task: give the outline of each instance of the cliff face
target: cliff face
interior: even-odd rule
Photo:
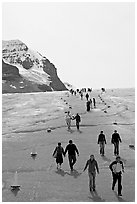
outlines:
[[[67,90],[67,89],[63,83],[62,83],[57,74],[57,70],[53,64],[45,57],[44,57],[39,53],[32,50],[28,48],[25,44],[18,40],[12,40],[10,41],[3,41],[2,44],[2,79],[3,85],[2,87],[3,93],[15,93],[25,92],[54,91],[60,91]]]

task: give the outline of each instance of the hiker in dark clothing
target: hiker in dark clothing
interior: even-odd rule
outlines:
[[[91,99],[89,100],[90,102],[91,110],[92,108],[92,100]]]
[[[114,155],[119,155],[119,142],[123,142],[122,141],[119,134],[118,135],[117,131],[116,129],[112,135],[111,143],[114,144]]]
[[[68,150],[68,155],[69,163],[71,171],[73,171],[73,166],[76,162],[76,152],[79,157],[79,152],[75,144],[74,145],[72,140],[69,140],[69,143],[66,147],[65,152],[65,156]]]
[[[93,103],[95,109],[96,107],[96,103],[95,98],[93,98]]]
[[[95,186],[96,188],[95,183],[96,171],[96,169],[99,175],[99,170],[97,161],[94,159],[94,155],[90,155],[90,158],[86,163],[85,167],[83,171],[85,171],[88,166],[89,183],[89,188],[91,192],[92,190],[95,191]]]
[[[106,139],[104,133],[103,135],[103,131],[101,131],[98,137],[98,144],[100,144],[100,153],[103,157],[104,155],[104,148],[106,143]]]
[[[122,172],[124,172],[124,166],[122,161],[121,160],[120,156],[117,156],[116,159],[116,161],[113,161],[110,165],[109,167],[112,172],[113,180],[112,186],[112,190],[114,190],[116,182],[118,181],[118,196],[122,196],[121,191],[122,191],[122,187],[121,182],[122,178],[121,174],[122,176]]]
[[[76,125],[78,131],[79,129],[79,123],[81,122],[81,118],[79,114],[77,113],[75,117],[74,118],[76,121]]]
[[[60,168],[61,170],[61,165],[63,162],[63,154],[65,157],[65,153],[63,147],[62,147],[60,142],[59,142],[57,147],[55,149],[53,153],[53,157],[56,158],[57,168],[57,169]]]
[[[88,92],[85,96],[88,102],[89,95]]]
[[[86,103],[88,113],[90,110],[90,101],[88,101]]]

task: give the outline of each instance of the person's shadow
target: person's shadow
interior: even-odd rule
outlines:
[[[80,133],[82,133],[82,131],[80,130],[77,131]]]
[[[104,161],[111,162],[111,159],[107,158],[106,156],[102,156],[102,158]]]
[[[65,170],[59,169],[56,171],[54,172],[64,177],[66,173],[67,175],[67,172],[63,171]]]
[[[114,190],[114,193],[117,198],[119,202],[127,202],[127,201],[123,199],[123,198],[118,196],[116,192]]]
[[[76,170],[71,171],[70,173],[66,172],[67,174],[74,177],[75,178],[79,177],[82,173],[80,173]]]
[[[71,133],[76,132],[74,130],[70,129],[69,128],[68,132]]]
[[[98,195],[97,191],[93,191],[95,192],[91,191],[91,193],[92,197],[88,197],[91,199],[95,202],[105,202],[105,199],[103,199]]]

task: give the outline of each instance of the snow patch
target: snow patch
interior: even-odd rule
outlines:
[[[10,85],[10,87],[14,88],[15,89],[17,88],[13,85]]]

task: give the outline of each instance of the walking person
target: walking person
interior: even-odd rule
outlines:
[[[93,98],[93,103],[95,109],[96,107],[96,102],[95,98]]]
[[[92,100],[91,99],[89,100],[90,102],[91,110],[92,108]]]
[[[89,95],[87,92],[85,96],[87,100],[88,102]]]
[[[81,122],[81,118],[79,114],[77,113],[75,117],[74,118],[76,121],[76,125],[78,132],[79,130],[79,123]]]
[[[83,100],[83,95],[82,91],[78,92],[80,93],[81,100]]]
[[[57,169],[61,169],[61,166],[63,162],[63,156],[65,156],[65,153],[63,147],[62,147],[60,142],[59,142],[57,147],[55,149],[53,153],[53,157],[56,158],[57,168]]]
[[[123,142],[122,141],[119,134],[118,134],[117,130],[114,130],[114,133],[112,135],[111,143],[114,144],[114,155],[119,155],[119,142]]]
[[[65,119],[68,129],[68,131],[71,130],[71,121],[72,117],[71,116],[70,111],[68,111],[65,117]]]
[[[118,181],[118,196],[122,196],[121,192],[122,190],[122,186],[121,182],[122,178],[122,172],[124,172],[124,166],[122,161],[121,160],[120,156],[117,156],[115,161],[112,162],[109,167],[112,173],[113,181],[112,186],[112,190],[114,190],[116,182]]]
[[[69,144],[66,146],[65,150],[65,154],[64,154],[65,156],[68,150],[68,155],[69,163],[71,171],[73,171],[73,167],[76,162],[76,152],[79,157],[79,152],[75,144],[74,145],[72,140],[69,140]]]
[[[90,101],[88,101],[86,102],[87,112],[91,111],[90,110]]]
[[[101,131],[98,137],[98,143],[100,146],[100,153],[103,157],[104,156],[104,152],[105,154],[104,150],[106,142],[106,139],[104,133],[103,135],[103,131]]]
[[[92,190],[95,191],[96,187],[95,181],[96,173],[96,169],[99,175],[99,170],[97,161],[95,160],[94,155],[90,155],[90,158],[91,159],[87,160],[85,167],[83,171],[85,171],[88,166],[89,183],[89,188],[91,192]]]

